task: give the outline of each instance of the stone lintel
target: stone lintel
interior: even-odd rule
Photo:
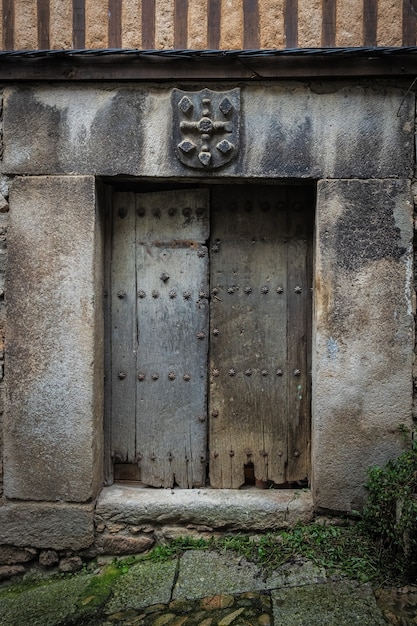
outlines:
[[[172,139],[174,121],[170,95],[174,86],[104,84],[15,86],[5,88],[4,109],[4,172],[11,174],[42,175],[49,174],[92,174],[100,176],[200,177],[307,178],[373,178],[406,177],[412,175],[414,147],[414,95],[403,88],[364,80],[360,82],[314,81],[310,83],[286,83],[250,84],[241,88],[242,105],[241,134],[236,157],[214,173],[208,169],[194,170],[179,162],[176,156],[177,144]],[[221,92],[223,85],[208,83],[204,86]]]

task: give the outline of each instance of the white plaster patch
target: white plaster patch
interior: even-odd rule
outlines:
[[[71,89],[64,89],[60,88],[50,89],[39,89],[34,91],[36,100],[43,105],[60,111],[65,112],[70,142],[74,144],[90,140],[91,128],[97,114],[101,109],[109,105],[118,92],[77,88],[72,87]]]
[[[333,360],[337,359],[339,349],[337,340],[332,337],[328,337],[330,338],[327,341],[327,352],[329,360]]]
[[[172,117],[170,99],[170,92],[166,93],[159,92],[155,94],[150,93],[146,101],[144,116],[146,123],[143,127],[143,153],[147,155],[144,163],[145,171],[157,176],[163,175],[166,170],[165,165],[167,162],[172,161],[169,152],[170,141],[166,141],[166,138],[171,136]]]

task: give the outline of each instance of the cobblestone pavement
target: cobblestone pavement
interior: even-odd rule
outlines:
[[[264,626],[269,626],[273,623],[272,608],[272,600],[269,593],[260,593],[249,592],[236,596],[224,594],[207,597],[196,601],[174,600],[165,605],[153,605],[138,613],[133,610],[115,613],[108,616],[106,620],[99,622],[100,626],[200,626],[247,626],[251,625]]]
[[[296,559],[272,571],[266,571],[234,554],[192,550],[173,560],[161,562],[142,560],[121,569],[110,562],[104,563],[93,571],[85,571],[69,576],[6,584],[0,587],[0,626],[282,626],[381,626],[389,624],[395,626],[415,626],[417,622],[417,587],[410,586],[399,589],[372,589],[371,585],[329,576],[324,569],[304,559]]]

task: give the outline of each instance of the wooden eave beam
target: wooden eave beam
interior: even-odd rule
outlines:
[[[60,54],[39,51],[16,53],[0,52],[0,81],[146,81],[167,82],[190,81],[194,82],[242,80],[246,81],[288,79],[372,77],[398,77],[417,76],[417,48],[393,49],[392,54],[377,48],[373,51],[359,49],[355,55],[350,48],[345,55],[342,50],[338,54],[327,51],[302,54],[303,50],[272,54],[244,54],[225,54],[221,52],[210,54],[174,53],[162,54],[158,51],[143,54],[139,51],[128,54],[123,51],[96,51],[74,52],[64,51]]]

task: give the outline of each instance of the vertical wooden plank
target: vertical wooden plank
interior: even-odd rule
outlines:
[[[121,0],[108,0],[108,46],[111,48],[120,48],[122,44],[121,43],[121,24],[122,2]]]
[[[208,26],[207,24],[208,32],[207,36],[208,42],[208,49],[219,49],[220,45],[220,35],[221,13],[221,0],[208,0]]]
[[[142,49],[155,49],[155,0],[142,0]]]
[[[85,48],[85,0],[73,0],[73,47],[76,49],[81,49]]]
[[[104,186],[101,188],[100,201],[100,205],[104,214],[104,271],[103,275],[104,283],[104,290],[103,294],[104,306],[104,417],[104,482],[107,486],[113,483],[113,461],[112,438],[112,353],[111,349],[112,345],[111,316],[111,266],[112,244],[113,208],[113,189],[109,186]]]
[[[323,17],[322,28],[322,47],[335,47],[335,36],[336,14],[336,0],[322,0],[322,13]]]
[[[243,42],[243,49],[259,49],[259,11],[258,0],[243,0],[244,25]]]
[[[3,2],[0,2],[0,43],[1,49],[3,49],[4,43],[4,28],[3,9]]]
[[[311,279],[312,204],[307,194],[302,187],[289,188],[288,209],[288,275],[287,282],[288,304],[288,356],[287,360],[288,374],[288,455],[287,478],[289,482],[304,480],[309,477],[310,467],[310,366],[311,322]]]
[[[174,17],[174,47],[177,49],[183,49],[187,47],[188,35],[187,29],[188,27],[188,0],[175,0]]]
[[[402,45],[407,46],[412,46],[416,45],[417,17],[417,6],[414,6],[412,0],[403,0],[403,6],[402,39]]]
[[[137,196],[137,272],[138,306],[137,399],[137,455],[140,461],[142,481],[155,487],[172,487],[176,485],[185,488],[204,486],[206,473],[207,413],[208,277],[208,254],[204,243],[209,235],[208,206],[208,193],[202,190],[141,194]]]
[[[260,481],[285,482],[285,467],[287,454],[286,337],[287,332],[285,282],[286,270],[285,222],[282,196],[283,188],[221,188],[213,191],[211,265],[211,325],[209,414],[210,418],[210,485],[219,488],[239,488],[245,481],[245,465],[253,463],[255,478]]]
[[[363,0],[363,46],[377,46],[377,10],[378,0]]]
[[[3,0],[2,4],[3,10],[3,50],[14,50],[14,0]]]
[[[38,38],[38,49],[50,49],[49,23],[50,25],[50,9],[49,0],[37,0]]]
[[[286,0],[285,3],[284,17],[285,39],[285,48],[296,48],[298,44],[298,0]]]
[[[111,262],[111,292],[109,296],[111,305],[111,350],[112,354],[111,373],[112,401],[112,424],[111,433],[113,458],[115,462],[134,462],[136,458],[135,432],[136,414],[136,357],[138,340],[136,322],[136,282],[135,259],[136,240],[135,229],[135,201],[133,193],[115,193],[113,205],[113,236]]]

